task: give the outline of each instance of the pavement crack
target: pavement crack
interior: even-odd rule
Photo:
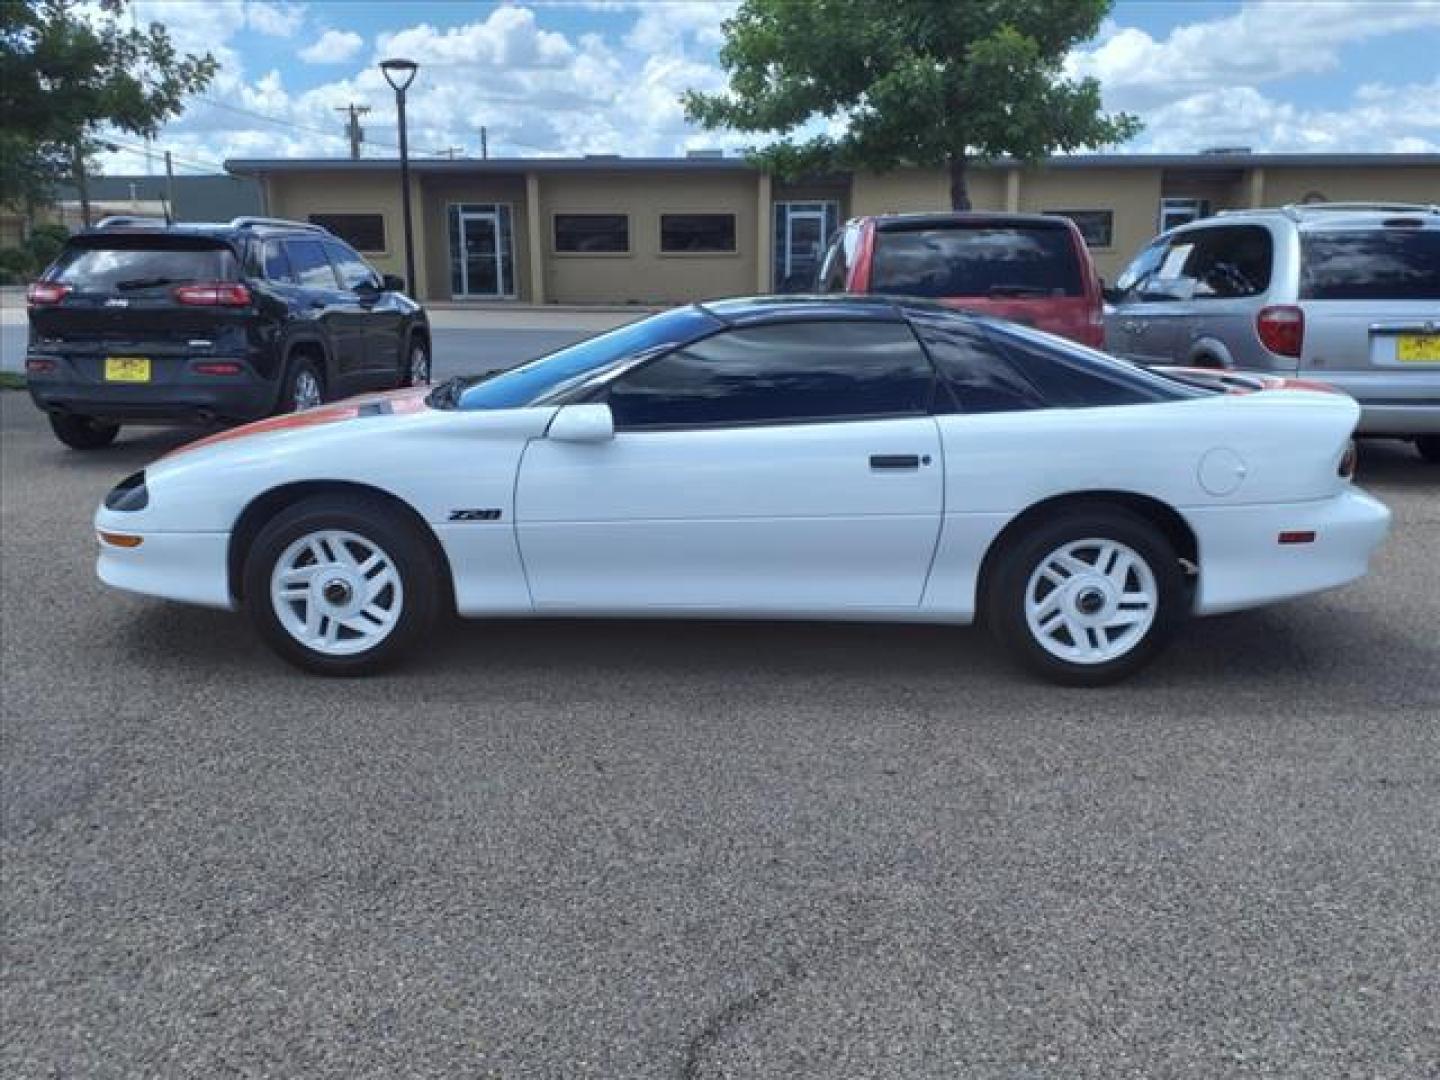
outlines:
[[[699,1080],[704,1059],[728,1032],[756,1016],[770,1005],[776,997],[803,978],[806,972],[798,959],[790,959],[779,974],[751,992],[732,999],[711,1015],[702,1028],[687,1044],[680,1075],[683,1080]]]

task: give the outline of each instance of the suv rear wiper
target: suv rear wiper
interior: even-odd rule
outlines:
[[[995,284],[988,287],[988,295],[1001,297],[1008,296],[1052,296],[1052,290],[1042,287],[1017,284]]]
[[[116,290],[125,291],[176,284],[189,279],[180,279],[168,277],[151,277],[130,279],[118,282],[113,286]]]

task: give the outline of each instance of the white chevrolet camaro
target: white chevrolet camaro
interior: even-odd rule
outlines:
[[[987,625],[1020,660],[1045,677],[1081,685],[1114,681],[1150,660],[1188,615],[1234,611],[1331,588],[1361,577],[1388,528],[1388,510],[1351,484],[1356,402],[1316,384],[1148,371],[1038,332],[917,302],[876,298],[749,298],[675,308],[507,371],[349,401],[248,425],[185,446],[117,485],[97,513],[100,578],[135,593],[245,611],[277,652],[313,672],[344,674],[375,670],[417,644],[449,608],[466,617],[596,616],[882,620]]]

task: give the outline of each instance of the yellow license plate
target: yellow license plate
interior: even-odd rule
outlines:
[[[1400,335],[1397,340],[1396,356],[1400,362],[1440,362],[1440,334],[1426,334],[1424,335]]]
[[[112,382],[144,383],[151,381],[151,363],[148,357],[106,357],[104,372],[105,381]]]

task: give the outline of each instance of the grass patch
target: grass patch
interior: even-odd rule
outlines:
[[[26,388],[27,384],[25,376],[21,374],[9,372],[0,372],[0,390],[22,390]]]

